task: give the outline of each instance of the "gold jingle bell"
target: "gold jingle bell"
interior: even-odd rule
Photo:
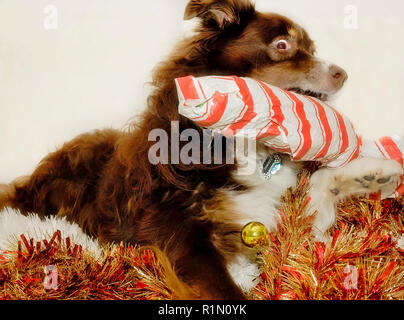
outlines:
[[[243,227],[241,235],[242,240],[243,244],[250,248],[257,248],[262,247],[268,244],[269,237],[269,233],[267,229],[262,223],[256,222],[251,222],[249,223]]]

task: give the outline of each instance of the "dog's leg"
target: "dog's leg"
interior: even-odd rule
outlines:
[[[68,184],[58,177],[55,163],[49,157],[46,161],[42,162],[31,176],[20,177],[9,184],[0,184],[0,209],[3,207],[9,207],[18,210],[23,214],[36,213],[43,216],[48,215],[56,215],[63,202],[61,198],[67,198],[71,192]]]
[[[32,175],[20,178],[7,185],[0,185],[0,208],[6,206],[19,210],[24,214],[35,213],[42,215],[56,215],[62,209],[78,207],[85,201],[91,200],[96,194],[97,183],[107,162],[113,155],[115,142],[118,136],[117,132],[110,130],[106,130],[82,135],[65,144],[62,148],[50,154],[42,160]]]
[[[311,186],[310,196],[313,209],[317,210],[317,214],[313,224],[313,231],[318,240],[324,241],[326,231],[334,224],[336,217],[336,204],[344,198],[354,195],[362,195],[376,193],[381,191],[382,197],[386,197],[394,193],[401,181],[401,177],[403,174],[403,168],[397,161],[371,158],[363,158],[354,161],[342,168],[336,169],[321,169],[314,173],[311,179]]]

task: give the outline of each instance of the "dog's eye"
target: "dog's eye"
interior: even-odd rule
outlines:
[[[289,39],[284,36],[280,36],[282,37],[275,38],[269,45],[267,49],[267,53],[271,60],[274,61],[283,61],[291,58],[296,54],[298,47],[295,40],[293,38]]]
[[[290,45],[288,41],[284,40],[278,40],[275,45],[276,45],[276,48],[280,51],[286,51],[290,49]]]

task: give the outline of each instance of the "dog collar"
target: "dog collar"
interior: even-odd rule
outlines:
[[[266,180],[270,180],[272,176],[276,174],[280,171],[282,164],[282,159],[279,155],[275,154],[271,154],[273,155],[268,156],[263,163],[262,168],[262,172],[265,179]]]

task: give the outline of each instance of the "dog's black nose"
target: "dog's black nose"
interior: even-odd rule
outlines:
[[[329,67],[329,71],[332,78],[334,82],[336,87],[341,88],[344,84],[348,78],[348,75],[345,70],[340,67],[336,65],[332,65]]]

